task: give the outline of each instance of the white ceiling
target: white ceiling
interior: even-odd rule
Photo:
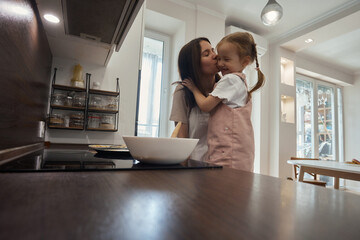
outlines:
[[[280,42],[282,46],[296,52],[301,56],[312,59],[319,60],[328,65],[338,69],[351,75],[360,74],[360,0],[276,0],[283,8],[283,16],[280,22],[275,26],[270,27],[263,25],[260,19],[261,12],[268,0],[168,0],[174,2],[184,2],[194,4],[200,7],[209,9],[222,15],[226,20],[226,25],[233,25],[250,31],[266,38],[272,43],[276,42]],[[308,38],[313,38],[314,42],[308,45],[303,41]]]

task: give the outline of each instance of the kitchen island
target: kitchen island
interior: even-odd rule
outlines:
[[[0,239],[160,239],[348,239],[359,239],[360,196],[349,193],[242,171],[224,168],[220,169],[152,170],[71,172],[0,173]]]

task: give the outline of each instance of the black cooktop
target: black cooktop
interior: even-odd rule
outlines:
[[[222,168],[218,166],[204,162],[192,160],[188,160],[180,164],[172,165],[145,164],[133,159],[128,152],[122,153],[108,153],[104,154],[93,152],[86,150],[74,150],[44,149],[16,159],[2,164],[0,166],[0,172],[30,172],[53,171],[84,171],[133,170],[178,169],[185,169]]]

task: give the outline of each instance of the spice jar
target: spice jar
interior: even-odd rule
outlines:
[[[65,95],[61,93],[54,93],[52,96],[52,105],[63,106],[64,106],[65,99]]]

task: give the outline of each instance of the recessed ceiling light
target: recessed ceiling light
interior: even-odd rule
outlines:
[[[309,43],[313,42],[313,39],[309,38],[310,39],[306,39],[305,42],[305,43]]]
[[[54,23],[58,23],[60,22],[59,18],[51,14],[45,14],[44,17],[47,21]]]

